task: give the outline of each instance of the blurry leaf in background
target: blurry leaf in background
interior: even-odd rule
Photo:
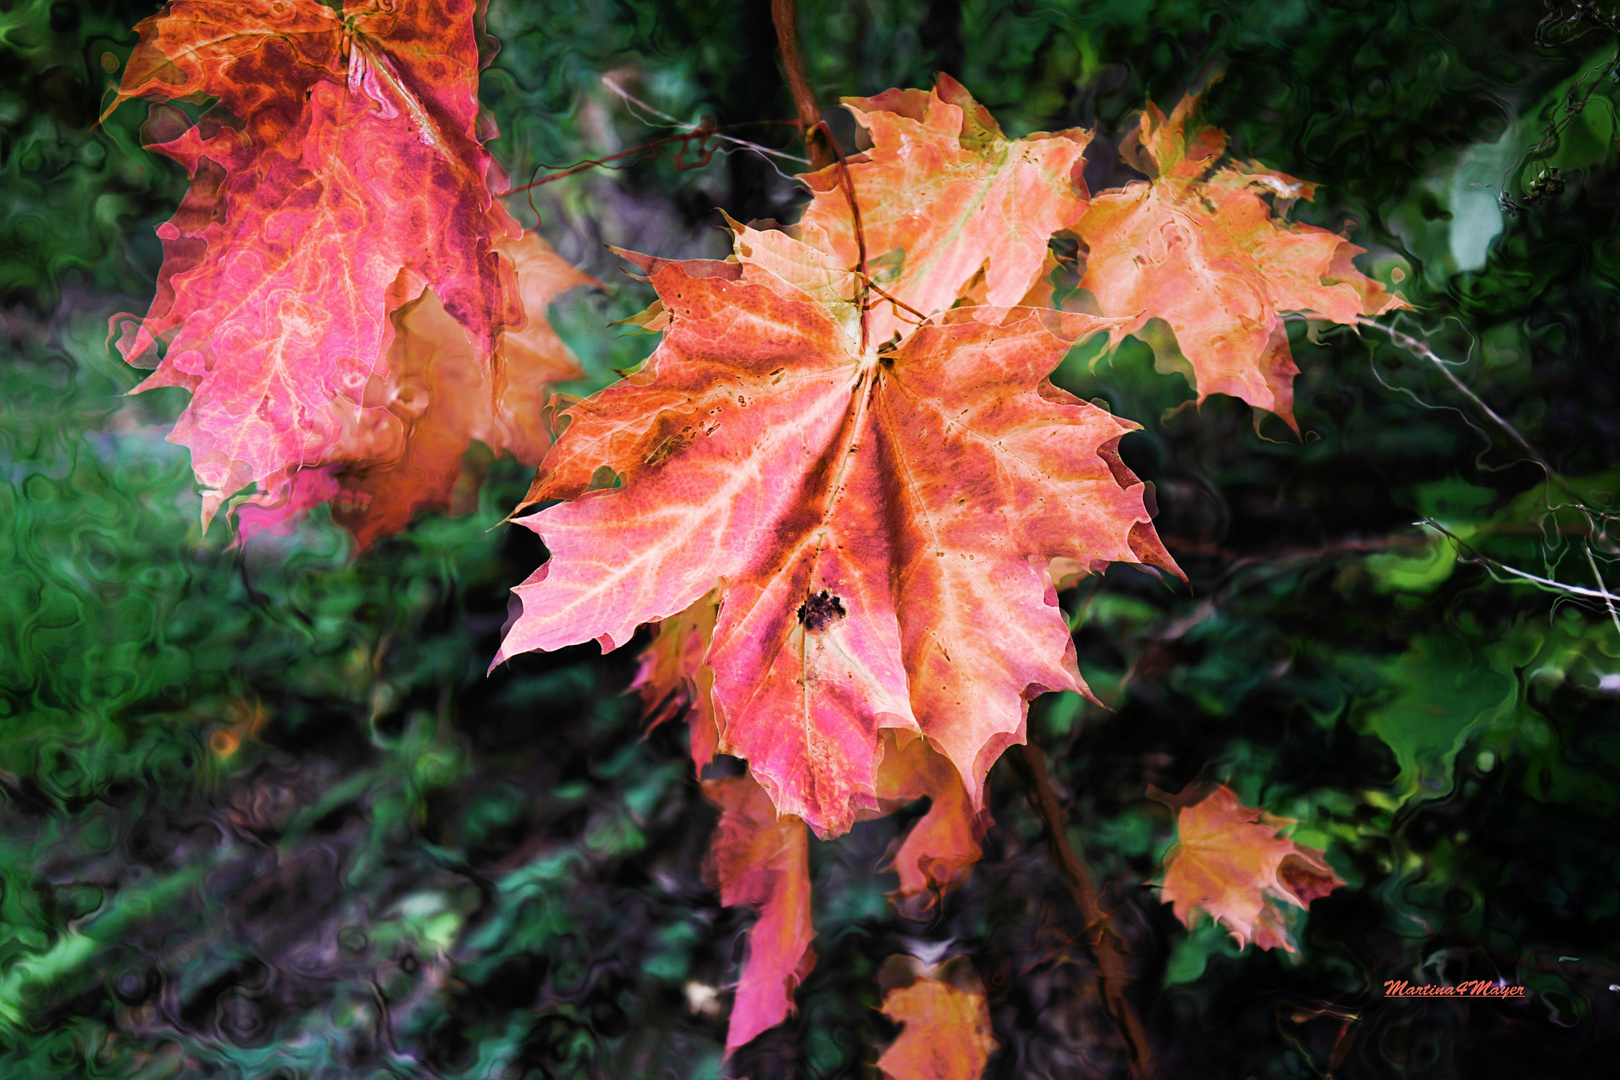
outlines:
[[[896,957],[887,962],[879,976],[886,989],[881,1011],[892,1021],[902,1025],[903,1030],[877,1061],[878,1070],[888,1080],[978,1080],[997,1045],[991,1033],[990,1018],[983,986],[971,965],[962,958],[939,965],[922,964],[907,957]]]
[[[1302,909],[1344,884],[1325,862],[1320,851],[1300,846],[1282,837],[1279,830],[1293,822],[1269,817],[1256,808],[1243,807],[1231,789],[1222,784],[1205,793],[1190,788],[1175,796],[1149,791],[1176,808],[1177,841],[1164,864],[1163,897],[1184,925],[1192,926],[1195,909],[1227,927],[1241,948],[1251,941],[1260,949],[1281,948],[1290,952],[1297,951],[1283,922],[1279,899]]]
[[[259,485],[249,532],[271,527],[339,495],[376,505],[355,523],[362,542],[407,524],[418,504],[444,504],[458,464],[456,448],[406,448],[434,441],[445,425],[404,424],[388,399],[414,381],[409,411],[424,412],[433,400],[463,392],[488,398],[507,388],[477,385],[479,368],[491,366],[520,385],[538,374],[523,370],[527,353],[503,356],[507,332],[523,326],[525,300],[538,302],[530,321],[560,287],[521,290],[515,261],[533,259],[512,245],[520,236],[514,219],[493,199],[506,178],[484,148],[477,131],[477,21],[482,17],[472,0],[410,0],[396,10],[361,7],[341,15],[314,0],[270,5],[177,0],[138,28],[143,39],[128,62],[114,107],[130,98],[209,98],[217,103],[197,121],[169,106],[155,105],[148,125],[152,147],[180,161],[194,181],[176,216],[158,229],[166,244],[156,299],[145,318],[117,328],[118,346],[127,361],[158,366],[141,387],[182,386],[194,395],[170,439],[192,449],[193,468],[204,487],[204,527],[224,501],[248,485]],[[467,339],[469,387],[414,380],[408,344],[400,356],[389,345],[411,327],[391,318],[426,292]],[[405,489],[423,485],[421,498],[376,487],[348,491],[330,474],[309,469],[354,467],[411,471]],[[494,439],[496,449],[537,450]],[[462,406],[437,400],[439,412]]]

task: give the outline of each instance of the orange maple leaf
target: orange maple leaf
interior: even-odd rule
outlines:
[[[1165,861],[1163,897],[1184,925],[1190,925],[1194,909],[1202,910],[1228,928],[1241,946],[1252,940],[1262,949],[1281,947],[1290,952],[1298,951],[1288,937],[1278,899],[1303,909],[1344,883],[1323,860],[1321,851],[1300,846],[1278,833],[1292,822],[1263,815],[1260,810],[1242,806],[1233,790],[1221,784],[1199,801],[1188,804],[1186,795],[1165,799],[1177,807],[1178,842]]]
[[[641,371],[568,410],[569,424],[543,466],[529,498],[571,500],[519,520],[543,535],[552,559],[517,590],[524,607],[496,659],[593,639],[616,648],[642,623],[673,616],[718,585],[720,605],[708,652],[719,751],[743,757],[782,813],[800,816],[822,837],[842,834],[861,810],[874,809],[882,729],[921,732],[954,764],[975,809],[982,807],[984,774],[1006,746],[1021,740],[1028,698],[1047,689],[1083,689],[1049,569],[1056,560],[1094,570],[1114,561],[1171,563],[1151,528],[1141,485],[1118,460],[1116,444],[1133,426],[1054,387],[1045,379],[1078,334],[1102,325],[1092,318],[1023,311],[997,327],[965,316],[929,323],[891,351],[860,351],[853,303],[816,297],[766,266],[814,267],[814,250],[778,234],[783,261],[757,260],[741,242],[735,262],[641,260],[664,307],[665,339]],[[620,476],[620,487],[591,490],[603,466]]]
[[[898,964],[891,960],[884,968],[885,981],[908,976],[915,981],[889,989],[880,1010],[892,1021],[904,1025],[901,1033],[878,1059],[877,1066],[886,1080],[978,1080],[998,1046],[993,1036],[986,995],[972,967],[960,960],[930,966],[904,958]]]
[[[1346,324],[1407,305],[1353,267],[1353,257],[1364,250],[1325,229],[1286,222],[1263,197],[1272,196],[1280,210],[1298,198],[1311,199],[1315,186],[1249,162],[1216,167],[1227,145],[1221,131],[1189,122],[1200,99],[1191,94],[1167,118],[1150,102],[1134,138],[1123,148],[1124,159],[1155,178],[1094,196],[1075,230],[1089,248],[1081,287],[1093,293],[1102,313],[1126,320],[1111,331],[1115,343],[1156,317],[1168,323],[1191,370],[1199,402],[1212,393],[1229,394],[1273,412],[1294,427],[1292,378],[1297,374],[1279,312],[1296,311]]]
[[[748,934],[749,948],[728,1025],[727,1053],[784,1020],[792,1008],[793,990],[813,966],[816,958],[810,948],[812,936],[807,830],[800,819],[778,815],[769,797],[751,777],[741,776],[704,781],[704,794],[723,810],[712,846],[722,902],[729,906],[746,904],[759,908],[760,916]]]
[[[495,356],[502,331],[523,323],[512,267],[496,250],[520,231],[491,195],[490,183],[505,181],[481,143],[478,127],[476,22],[481,0],[351,0],[340,10],[317,0],[176,0],[143,24],[117,99],[210,97],[219,103],[198,122],[153,147],[184,163],[194,182],[174,219],[159,228],[166,250],[156,298],[145,319],[120,331],[119,348],[134,363],[163,350],[162,362],[141,387],[183,386],[194,396],[169,438],[191,448],[195,473],[205,488],[205,523],[229,495],[250,484],[284,491],[299,468],[349,462],[352,430],[371,390],[400,380],[390,366],[395,314],[429,290],[485,363]]]
[[[920,320],[950,309],[974,275],[985,273],[985,303],[1001,309],[1017,306],[1040,274],[1052,234],[1075,225],[1086,208],[1086,191],[1080,169],[1090,133],[1078,128],[1008,140],[992,117],[951,76],[940,74],[934,91],[890,90],[871,98],[846,98],[845,104],[873,141],[872,151],[849,159],[848,174],[860,215],[859,234],[843,185],[843,165],[834,165],[804,178],[814,194],[796,230],[799,238],[830,253],[845,269],[858,269],[863,237],[871,278],[886,294],[914,310],[882,302],[870,314],[870,331],[874,344],[914,331]]]

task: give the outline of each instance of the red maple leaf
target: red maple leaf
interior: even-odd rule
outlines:
[[[250,484],[287,485],[297,469],[343,459],[344,440],[376,379],[388,382],[395,313],[430,289],[482,359],[494,358],[502,330],[523,322],[513,272],[496,249],[519,230],[491,195],[490,183],[504,180],[480,141],[477,104],[479,0],[369,0],[337,9],[314,0],[176,0],[142,24],[118,97],[211,98],[218,103],[198,122],[154,147],[185,164],[194,182],[175,217],[159,229],[166,250],[156,298],[146,317],[120,333],[119,348],[132,363],[163,355],[143,387],[183,386],[194,396],[169,438],[192,449],[194,470],[205,489],[205,522],[228,496]]]
[[[807,831],[801,819],[778,815],[770,799],[750,777],[742,776],[704,781],[704,794],[723,810],[712,848],[722,902],[728,906],[747,905],[758,907],[761,915],[748,934],[749,951],[737,989],[727,1033],[727,1053],[784,1020],[792,1008],[793,990],[816,962],[810,947],[812,936]]]
[[[926,324],[893,350],[861,352],[852,302],[818,298],[760,264],[815,268],[817,252],[782,236],[793,259],[773,264],[746,253],[727,263],[642,260],[662,303],[666,337],[642,371],[567,410],[568,424],[529,497],[570,500],[520,520],[544,536],[552,559],[517,590],[525,607],[496,658],[596,639],[609,649],[627,641],[638,624],[675,615],[719,585],[720,606],[707,655],[720,751],[743,757],[782,813],[800,816],[823,837],[843,833],[861,810],[876,808],[882,729],[921,732],[954,764],[975,809],[982,806],[983,776],[1005,746],[1022,739],[1028,697],[1047,689],[1082,689],[1067,626],[1056,605],[1051,565],[1098,568],[1112,561],[1170,561],[1150,529],[1141,486],[1119,461],[1115,445],[1133,426],[1064,393],[1044,380],[1079,332],[1099,326],[1096,320],[1025,311],[996,326],[965,316]],[[619,487],[591,489],[603,467],[618,475]]]

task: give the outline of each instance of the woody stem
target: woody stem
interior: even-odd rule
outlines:
[[[1098,908],[1096,888],[1084,860],[1068,841],[1064,811],[1053,786],[1044,753],[1031,743],[1012,747],[1009,757],[1027,784],[1029,802],[1043,822],[1052,852],[1081,914],[1097,962],[1099,989],[1129,1052],[1132,1080],[1147,1080],[1154,1075],[1151,1052],[1142,1023],[1124,992],[1129,980],[1119,935],[1109,931],[1107,918]]]
[[[819,170],[833,164],[837,156],[821,117],[821,111],[805,71],[803,55],[800,49],[794,0],[772,0],[772,15],[781,51],[785,74],[793,96],[800,126],[813,170]]]

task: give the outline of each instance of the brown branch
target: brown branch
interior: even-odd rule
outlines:
[[[1124,992],[1129,980],[1119,935],[1108,930],[1108,917],[1098,909],[1096,890],[1087,866],[1067,840],[1064,813],[1048,772],[1045,756],[1040,749],[1028,743],[1011,748],[1010,758],[1026,782],[1029,802],[1044,823],[1052,852],[1079,909],[1098,965],[1099,990],[1127,1048],[1133,1080],[1149,1080],[1155,1075],[1149,1043],[1140,1020]]]
[[[780,46],[785,73],[799,117],[799,124],[811,162],[812,170],[820,170],[831,165],[838,159],[830,134],[822,122],[821,111],[805,71],[803,57],[799,47],[798,30],[794,0],[771,0],[772,15]]]
[[[867,296],[868,289],[874,287],[868,269],[868,256],[859,206],[847,160],[833,139],[825,122],[818,122],[817,129],[822,132],[833,149],[839,169],[839,182],[852,214],[852,225],[858,249],[858,264],[855,271],[865,284],[859,294],[860,313],[861,353],[865,353],[869,346],[869,316],[870,306]]]

